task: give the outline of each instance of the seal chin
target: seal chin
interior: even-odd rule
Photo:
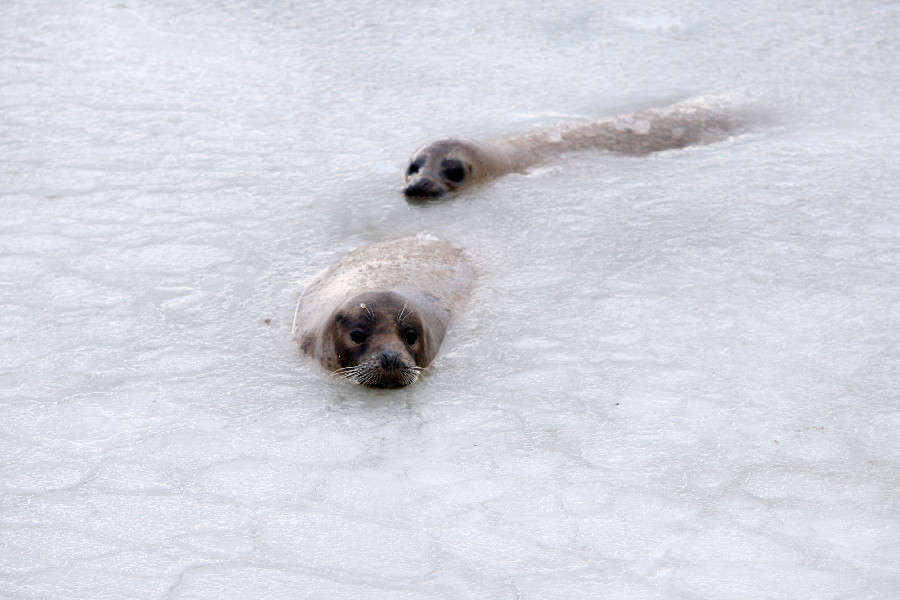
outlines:
[[[418,372],[414,370],[404,370],[391,372],[382,371],[381,377],[371,384],[366,384],[371,387],[387,389],[405,387],[415,382],[418,378]]]
[[[448,191],[446,187],[439,183],[431,179],[422,177],[405,188],[403,192],[406,196],[411,197],[433,198],[441,196]]]

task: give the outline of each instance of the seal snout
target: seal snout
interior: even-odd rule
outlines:
[[[414,382],[418,377],[419,368],[408,363],[401,352],[391,348],[386,348],[376,355],[371,364],[377,375],[364,383],[373,387],[388,388],[404,387]]]
[[[445,188],[440,184],[429,178],[422,177],[404,189],[404,195],[411,197],[438,197],[445,193]]]
[[[379,364],[383,370],[390,372],[404,368],[406,366],[399,352],[392,349],[385,349],[379,356]]]

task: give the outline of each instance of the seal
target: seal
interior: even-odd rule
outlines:
[[[643,155],[662,150],[682,148],[689,145],[717,142],[762,118],[761,109],[740,95],[697,96],[666,107],[649,109],[592,122],[571,124],[531,133],[492,141],[470,141],[450,138],[437,141],[419,148],[412,156],[403,177],[404,194],[409,197],[435,198],[485,179],[511,172],[519,172],[561,153],[578,150],[595,149],[630,155]]]
[[[416,381],[422,371],[431,364],[438,351],[452,318],[466,305],[474,278],[474,269],[461,250],[442,240],[428,236],[416,236],[372,244],[353,251],[315,277],[301,294],[295,313],[292,331],[301,351],[317,360],[327,369],[346,379],[361,385],[380,388],[403,387]]]

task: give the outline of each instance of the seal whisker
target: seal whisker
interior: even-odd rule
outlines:
[[[415,382],[416,382],[419,377],[419,372],[412,369],[407,369],[409,370],[405,370],[402,376],[402,381],[404,386],[410,385]]]
[[[379,376],[377,367],[370,363],[365,363],[360,366],[360,373],[359,382],[363,385],[369,385],[372,383],[376,382]]]
[[[349,380],[356,380],[359,375],[359,370],[350,370],[340,373],[337,372],[333,373],[338,377]]]
[[[370,309],[366,303],[360,303],[359,306],[365,310],[368,316],[369,320],[373,321],[375,320],[375,316],[371,309]]]
[[[335,377],[343,379],[350,381],[356,381],[358,373],[355,369],[350,369],[343,372],[336,372],[338,371],[332,373]]]
[[[381,380],[380,373],[375,369],[371,369],[368,373],[365,382],[366,385],[376,384]]]
[[[405,302],[401,308],[397,316],[397,321],[402,323],[404,316],[404,312],[407,310],[408,306],[408,302]]]

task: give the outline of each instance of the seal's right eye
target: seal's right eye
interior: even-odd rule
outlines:
[[[368,337],[365,331],[356,329],[350,332],[350,337],[353,342],[359,344],[363,342]]]
[[[460,183],[464,180],[466,176],[463,163],[461,161],[453,159],[443,160],[442,165],[442,175],[448,180],[453,183]]]
[[[407,172],[407,175],[412,175],[418,172],[420,168],[420,166],[417,161],[410,164],[410,165]]]

